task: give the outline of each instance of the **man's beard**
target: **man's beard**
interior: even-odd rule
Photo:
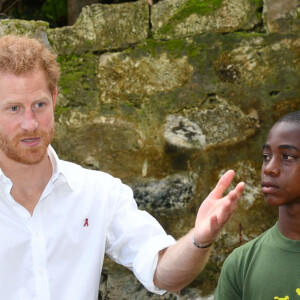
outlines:
[[[0,148],[3,153],[9,158],[17,162],[24,164],[31,165],[36,164],[42,161],[46,154],[47,149],[53,138],[54,134],[54,124],[49,131],[45,131],[37,130],[32,134],[25,134],[23,133],[16,136],[11,140],[0,132]],[[33,147],[28,147],[20,145],[20,140],[33,138],[38,136],[40,139],[40,145]]]

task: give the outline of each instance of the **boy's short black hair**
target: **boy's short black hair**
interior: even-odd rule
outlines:
[[[300,110],[298,110],[293,112],[292,112],[285,115],[279,119],[276,123],[286,122],[290,123],[294,123],[295,124],[300,125]]]

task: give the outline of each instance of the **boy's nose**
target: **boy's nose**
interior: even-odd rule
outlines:
[[[274,158],[268,163],[268,164],[264,166],[264,173],[267,175],[274,176],[278,176],[280,173],[280,168],[278,164]]]
[[[21,128],[26,131],[32,132],[36,130],[38,126],[38,122],[36,120],[34,115],[32,111],[27,111],[23,116],[23,118],[21,122]]]

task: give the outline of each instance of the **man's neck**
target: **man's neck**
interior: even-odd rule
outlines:
[[[51,177],[52,173],[52,166],[51,162],[47,154],[39,163],[30,165],[20,163],[13,161],[9,159],[4,160],[0,159],[0,165],[2,170],[6,177],[7,177],[11,180],[13,185],[11,191],[11,195],[14,199],[17,202],[23,206],[32,214],[34,209],[40,198],[45,188]]]
[[[279,217],[278,226],[281,233],[288,238],[294,240],[299,240],[300,242],[300,203],[295,203],[297,204],[293,204],[283,205],[279,207]]]

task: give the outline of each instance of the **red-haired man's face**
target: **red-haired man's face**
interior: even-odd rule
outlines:
[[[54,108],[56,101],[57,90],[52,94],[49,89],[47,81],[44,72],[39,69],[28,74],[19,76],[11,74],[0,74],[0,159],[8,159],[25,164],[34,164],[38,163],[46,156],[47,148],[53,138],[55,125],[54,120]]]

